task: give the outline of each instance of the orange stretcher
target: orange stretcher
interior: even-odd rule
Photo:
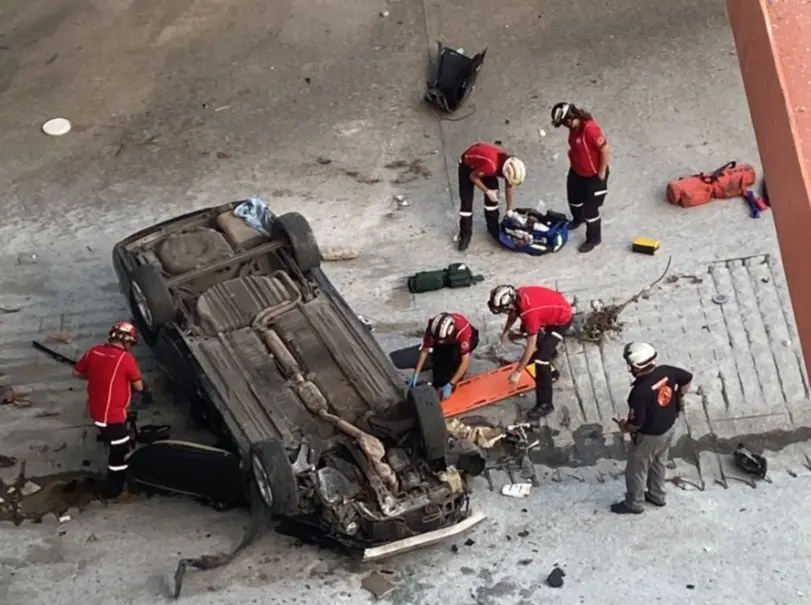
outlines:
[[[530,364],[522,374],[520,381],[514,385],[509,384],[509,376],[519,364],[513,363],[489,371],[459,382],[451,396],[441,402],[444,417],[448,418],[480,408],[531,390],[535,388],[534,364]]]

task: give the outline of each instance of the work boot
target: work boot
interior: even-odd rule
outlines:
[[[550,414],[554,410],[554,406],[550,402],[545,404],[538,404],[530,410],[527,414],[529,419],[539,419],[544,417]]]
[[[587,253],[592,251],[600,243],[596,242],[591,242],[587,241],[579,246],[578,251],[582,253]]]
[[[657,507],[664,507],[667,503],[663,500],[659,500],[650,495],[650,493],[646,491],[644,497],[645,501]]]
[[[466,251],[470,245],[471,237],[470,235],[460,235],[458,242],[458,251]]]
[[[611,512],[617,514],[640,514],[644,512],[644,509],[636,509],[629,507],[625,501],[621,501],[613,504],[609,507]]]
[[[577,220],[573,219],[568,222],[568,228],[571,232],[572,231],[577,229],[584,224],[584,220]]]

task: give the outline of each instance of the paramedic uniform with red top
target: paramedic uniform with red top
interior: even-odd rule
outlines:
[[[437,340],[432,336],[430,328],[426,329],[420,349],[430,351],[432,356],[432,384],[439,388],[450,382],[460,365],[462,356],[470,354],[477,348],[479,340],[478,330],[473,326],[465,316],[457,313],[448,314],[453,318],[455,328],[452,336],[444,340]]]
[[[126,422],[132,391],[132,384],[141,380],[141,373],[133,355],[121,347],[109,343],[95,346],[88,350],[75,365],[76,372],[87,379],[88,410],[94,423],[100,430],[102,439],[108,447],[108,464],[110,488],[114,495],[121,492],[125,482],[127,467],[126,457],[131,448],[130,439]]]
[[[575,228],[586,221],[586,242],[596,245],[601,242],[601,226],[600,209],[606,197],[609,172],[607,168],[604,181],[599,175],[602,152],[607,142],[600,127],[594,120],[583,120],[578,128],[571,128],[568,136],[570,168],[567,178],[567,197],[573,219],[570,227]]]
[[[572,322],[573,311],[569,302],[557,291],[541,286],[525,286],[516,289],[516,313],[521,323],[522,332],[528,335],[538,334],[538,338],[533,358],[534,362],[536,382],[536,405],[533,411],[533,415],[544,415],[553,409],[553,370],[550,363]]]
[[[472,215],[475,186],[471,179],[471,174],[475,173],[481,180],[483,185],[489,190],[499,191],[499,177],[503,175],[504,164],[510,156],[502,149],[495,145],[479,142],[468,148],[461,156],[458,169],[460,207],[459,236],[461,241],[469,242],[472,235]],[[499,204],[490,200],[485,195],[484,202],[485,219],[488,231],[494,237],[498,238],[499,228]]]

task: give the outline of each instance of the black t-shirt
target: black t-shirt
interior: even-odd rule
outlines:
[[[633,384],[628,399],[630,411],[628,420],[629,424],[640,427],[638,433],[652,435],[661,435],[668,431],[676,421],[681,408],[681,400],[679,389],[692,381],[693,374],[683,369],[666,365],[654,367],[651,372],[637,377]]]

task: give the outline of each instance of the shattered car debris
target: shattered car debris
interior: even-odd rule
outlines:
[[[162,439],[137,450],[144,461],[147,448],[157,448],[152,460],[203,460],[222,481],[189,481],[190,476],[208,469],[166,472],[152,464],[130,465],[135,482],[225,503],[222,483],[246,487],[253,482],[271,516],[291,523],[318,541],[326,538],[355,550],[440,531],[444,534],[470,516],[466,477],[446,461],[449,440],[438,397],[430,385],[405,392],[401,377],[372,335],[320,269],[321,253],[306,218],[296,212],[272,217],[270,236],[259,233],[233,214],[236,202],[184,215],[136,233],[114,246],[113,259],[121,290],[129,302],[133,319],[178,391],[190,400],[194,420],[210,429],[224,445],[216,447]],[[216,493],[201,493],[213,482]]]

